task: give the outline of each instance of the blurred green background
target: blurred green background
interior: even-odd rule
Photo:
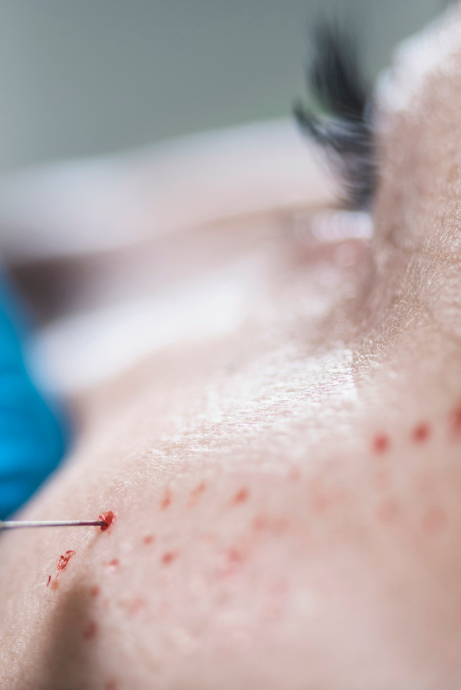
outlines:
[[[443,8],[443,0],[243,0],[0,0],[0,171],[64,157],[101,154],[195,131],[290,114],[292,99],[303,92],[308,30],[317,18],[336,14],[354,28],[362,43],[366,71],[372,78],[388,62],[393,45],[435,17]]]

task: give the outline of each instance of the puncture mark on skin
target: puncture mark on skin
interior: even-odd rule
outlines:
[[[431,431],[429,424],[422,422],[415,427],[412,432],[412,440],[416,443],[422,443],[428,440],[430,435]]]
[[[372,444],[372,448],[375,454],[384,454],[389,450],[390,446],[390,440],[388,435],[384,433],[378,433],[373,439]]]
[[[91,639],[95,637],[97,633],[97,626],[95,622],[91,621],[84,628],[82,632],[82,637],[87,640]]]
[[[234,496],[232,500],[232,504],[236,505],[244,503],[248,499],[249,495],[249,491],[246,487],[242,487]]]
[[[73,550],[67,550],[64,555],[61,555],[57,562],[57,566],[56,566],[58,571],[63,571],[67,566],[70,560],[75,554],[76,552]]]
[[[461,404],[458,404],[451,412],[449,416],[449,421],[450,433],[453,439],[458,440],[461,436]]]
[[[202,481],[198,486],[191,490],[190,494],[189,503],[189,507],[192,507],[206,490],[206,482]]]
[[[106,523],[100,527],[101,531],[106,531],[112,524],[115,519],[115,514],[111,511],[106,511],[108,512],[101,513],[98,517],[98,519],[103,521]]]
[[[136,614],[146,607],[146,601],[143,599],[138,597],[126,601],[121,603],[126,609],[129,616],[132,616]]]
[[[178,555],[177,552],[173,551],[167,551],[162,555],[161,560],[163,565],[169,565],[176,559]]]
[[[56,567],[57,572],[56,576],[53,580],[50,574],[48,577],[47,585],[52,591],[56,591],[59,587],[59,583],[58,578],[61,573],[67,568],[68,564],[71,559],[77,552],[73,550],[69,550],[62,554],[59,558],[57,562]]]
[[[169,488],[167,488],[161,501],[160,502],[160,509],[163,510],[167,509],[170,505],[172,501],[172,496],[171,492]]]
[[[226,576],[234,574],[239,567],[245,562],[245,555],[243,551],[235,547],[231,547],[223,551],[221,555],[222,561],[217,570],[218,574],[222,576]]]
[[[118,558],[113,558],[108,562],[104,562],[103,565],[111,571],[114,572],[118,570],[120,566],[120,563]]]

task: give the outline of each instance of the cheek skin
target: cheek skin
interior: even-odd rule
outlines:
[[[59,681],[64,688],[78,658],[86,675],[76,676],[83,685],[101,687],[110,680],[122,685],[161,678],[166,687],[235,688],[250,683],[255,687],[297,689],[301,683],[321,688],[338,687],[338,679],[347,678],[359,690],[398,686],[426,690],[438,677],[437,664],[453,665],[461,634],[455,613],[461,606],[461,561],[456,544],[461,525],[457,494],[461,481],[458,463],[460,438],[452,433],[456,404],[437,418],[412,420],[390,433],[382,415],[375,429],[358,431],[355,452],[346,451],[344,443],[331,445],[321,463],[295,463],[280,456],[279,463],[250,465],[257,453],[254,447],[233,470],[221,464],[195,467],[188,462],[171,476],[137,474],[136,467],[146,467],[145,454],[131,455],[127,466],[111,467],[112,486],[97,481],[96,502],[112,506],[116,519],[105,533],[98,529],[76,535],[51,535],[38,562],[51,558],[60,575],[47,583],[48,572],[39,565],[39,582],[31,569],[21,591],[36,591],[38,605],[32,635],[48,648],[42,686]],[[58,487],[69,508],[76,495],[72,479]],[[304,447],[299,430],[289,435],[296,447]],[[31,609],[28,596],[24,598],[24,611]]]
[[[295,263],[277,249],[277,262],[258,319],[235,337],[160,354],[119,386],[118,397],[108,389],[96,401],[76,455],[29,509],[30,518],[116,516],[108,528],[34,535],[4,535],[0,563],[0,669],[8,668],[7,680],[21,674],[32,687],[83,687],[152,687],[202,690],[331,688],[433,690],[443,670],[454,668],[461,639],[460,551],[457,542],[461,532],[459,400],[460,363],[457,347],[448,366],[434,363],[434,352],[447,354],[447,344],[427,328],[421,341],[406,327],[371,344],[367,336],[342,348],[312,306],[317,301],[330,313],[343,283],[331,281],[331,258],[324,254],[320,268]],[[58,558],[75,551],[58,578],[55,573]]]
[[[301,677],[323,688],[343,677],[353,678],[357,688],[372,687],[377,676],[391,687],[405,679],[407,688],[425,688],[429,673],[425,656],[437,657],[446,643],[445,614],[441,584],[444,571],[452,573],[445,583],[452,591],[451,605],[461,606],[455,579],[461,574],[461,561],[446,548],[461,528],[461,515],[441,480],[442,490],[428,476],[431,453],[409,455],[432,442],[420,423],[410,425],[396,438],[389,437],[389,451],[374,453],[376,435],[372,435],[370,451],[364,436],[359,480],[348,471],[352,460],[339,452],[321,475],[291,467],[277,474],[240,472],[240,477],[210,476],[205,483],[189,475],[155,491],[159,499],[152,502],[152,487],[136,491],[137,505],[118,504],[114,540],[101,542],[93,549],[87,569],[96,585],[88,583],[89,596],[97,586],[98,610],[104,617],[93,634],[96,644],[117,645],[120,628],[131,642],[107,660],[107,672],[124,681],[127,659],[143,668],[145,658],[172,687],[194,677],[197,687],[235,687],[249,677],[269,688],[296,688]],[[450,434],[450,411],[433,425],[436,449],[449,454],[458,450]],[[439,585],[427,579],[428,564],[435,560]],[[433,629],[419,633],[426,615],[431,615]],[[375,486],[375,475],[387,470],[388,482]],[[411,472],[401,477],[404,458]],[[81,634],[89,640],[90,621]],[[451,628],[450,634],[459,640],[460,630]],[[361,670],[360,680],[355,680],[357,664]],[[461,473],[452,476],[461,486]]]
[[[307,417],[290,421],[286,446],[279,442],[280,430],[265,411],[259,421],[266,431],[242,443],[242,429],[249,428],[239,410],[235,430],[227,414],[221,438],[215,427],[209,438],[193,434],[185,450],[174,444],[161,455],[151,450],[118,453],[120,440],[110,438],[105,451],[84,449],[83,469],[77,462],[50,491],[48,498],[54,513],[97,515],[102,508],[116,516],[106,531],[97,528],[76,533],[50,532],[34,545],[34,535],[15,535],[17,549],[10,549],[11,568],[20,578],[5,578],[0,568],[2,598],[0,625],[7,620],[10,641],[22,636],[45,661],[41,675],[33,668],[38,687],[65,686],[78,660],[82,669],[76,677],[82,687],[102,687],[112,679],[122,686],[136,683],[147,686],[155,676],[167,687],[228,688],[263,685],[267,690],[338,687],[339,678],[360,690],[402,686],[407,690],[432,690],[442,668],[454,668],[461,635],[457,612],[461,609],[461,557],[456,543],[461,529],[459,456],[461,437],[457,432],[458,405],[438,406],[441,413],[403,419],[398,409],[399,422],[380,411],[369,420],[370,405],[364,388],[363,419],[348,423],[321,403],[318,414],[342,419],[336,433],[345,426],[344,439],[328,433],[322,441],[323,452],[309,450],[310,429],[321,427]],[[8,618],[4,602],[16,598],[15,621]],[[414,409],[399,391],[402,409]],[[296,394],[284,393],[295,411]],[[384,390],[379,404],[390,410]],[[30,592],[34,592],[36,607],[30,607]],[[247,414],[256,425],[254,408]]]

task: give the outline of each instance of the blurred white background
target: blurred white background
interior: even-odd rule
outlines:
[[[372,78],[387,63],[393,45],[428,22],[444,7],[442,0],[243,0],[0,0],[0,173],[31,164],[70,157],[100,154],[146,144],[187,133],[289,114],[293,99],[303,93],[308,30],[317,17],[327,15],[333,8],[355,28],[363,44],[366,70]]]

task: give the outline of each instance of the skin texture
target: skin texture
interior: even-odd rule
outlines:
[[[289,218],[272,215],[195,230],[197,241],[216,270],[207,273],[198,259],[196,270],[210,292],[224,283],[236,289],[251,276],[240,323],[224,335],[177,343],[146,358],[127,374],[79,398],[80,430],[74,455],[23,513],[28,519],[87,518],[111,510],[116,516],[108,530],[5,533],[0,540],[0,688],[64,690],[76,688],[194,690],[247,688],[305,690],[451,690],[461,685],[461,505],[461,348],[460,139],[461,45],[443,69],[426,75],[413,107],[395,113],[382,108],[379,120],[380,182],[374,210],[375,237],[369,246],[356,240],[305,247]],[[189,267],[188,279],[194,275],[194,260],[179,242],[172,262]]]

